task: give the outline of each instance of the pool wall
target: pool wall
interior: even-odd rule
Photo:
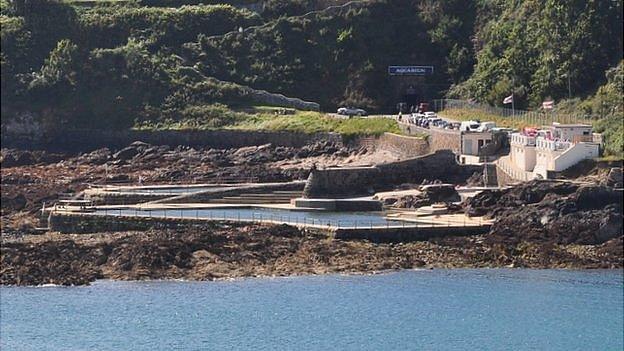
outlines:
[[[170,218],[142,217],[111,215],[99,215],[79,213],[52,213],[49,218],[49,226],[51,231],[57,231],[62,233],[85,234],[107,231],[120,231],[147,230],[153,228],[178,228],[182,226],[193,225],[205,225],[208,223],[219,223],[231,225],[234,223],[236,226],[236,221],[222,220],[212,220],[189,218]],[[246,223],[240,223],[241,226]]]
[[[254,185],[246,185],[232,186],[227,189],[221,190],[208,189],[200,191],[185,193],[156,193],[124,191],[107,191],[99,189],[90,190],[85,192],[94,203],[98,205],[121,205],[136,204],[145,202],[166,203],[199,203],[228,196],[234,196],[249,193],[269,193],[275,191],[302,191],[306,182],[300,181],[292,181],[294,182],[274,183],[258,183]]]
[[[242,226],[250,224],[252,221],[245,222],[241,222],[234,220],[214,220],[187,218],[167,218],[120,216],[111,216],[71,213],[51,213],[49,220],[50,229],[64,233],[82,234],[111,231],[147,230],[153,228],[178,228],[190,225],[225,224],[232,226]],[[345,240],[368,240],[372,242],[398,242],[421,241],[434,237],[479,235],[485,233],[489,230],[490,225],[484,225],[468,227],[437,226],[401,227],[359,227],[341,228],[325,227],[321,225],[305,225],[306,230],[314,230],[326,233],[329,237]],[[273,225],[282,224],[275,221],[253,221],[260,224]]]
[[[487,225],[462,227],[442,226],[437,227],[427,226],[429,227],[380,228],[338,228],[333,231],[333,236],[335,239],[348,240],[366,240],[377,243],[394,242],[424,241],[436,237],[459,236],[466,236],[486,234],[491,226]]]
[[[233,187],[229,189],[216,192],[210,190],[175,196],[155,201],[157,203],[199,203],[206,202],[210,200],[217,199],[227,196],[235,196],[250,193],[268,193],[276,191],[302,191],[305,185],[305,181],[292,181],[294,182],[274,183],[258,183],[252,186]]]

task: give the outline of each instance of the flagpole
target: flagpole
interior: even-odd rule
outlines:
[[[516,77],[512,78],[512,95],[511,93],[512,99],[512,118],[516,117],[515,116],[515,104],[514,99],[515,82],[515,78]]]

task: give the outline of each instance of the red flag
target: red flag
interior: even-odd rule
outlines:
[[[545,100],[542,104],[542,108],[545,109],[553,109],[554,107],[554,101],[550,100],[546,101]]]

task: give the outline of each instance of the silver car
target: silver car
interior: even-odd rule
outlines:
[[[341,115],[352,116],[365,116],[368,114],[365,110],[357,108],[347,107],[342,107],[337,110],[337,113]]]

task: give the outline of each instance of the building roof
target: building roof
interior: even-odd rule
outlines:
[[[557,122],[553,122],[553,127],[575,128],[592,128],[592,126],[587,124],[562,124]]]

